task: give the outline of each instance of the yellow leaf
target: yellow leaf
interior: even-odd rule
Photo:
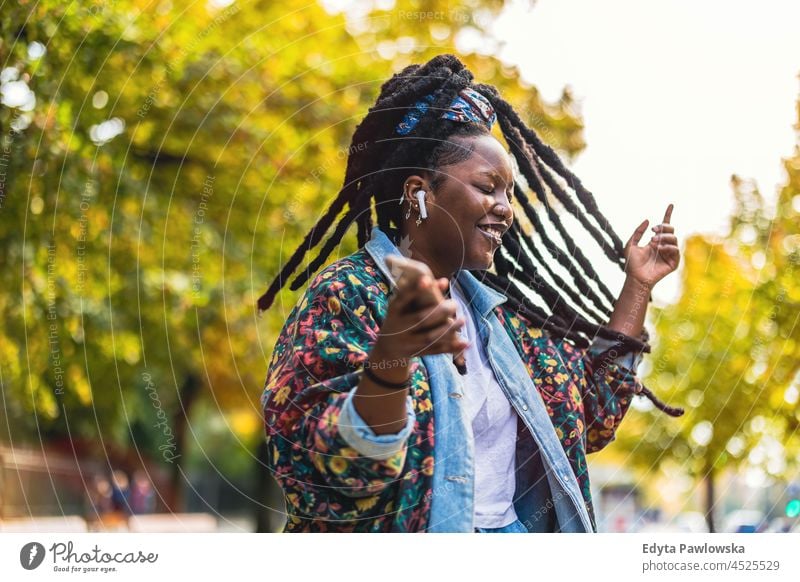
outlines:
[[[356,504],[357,508],[361,511],[365,511],[373,508],[376,504],[380,496],[375,495],[370,497],[360,498],[356,500]]]

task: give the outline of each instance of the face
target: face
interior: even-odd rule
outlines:
[[[402,234],[409,236],[411,257],[426,262],[436,277],[450,277],[459,269],[485,270],[491,267],[494,255],[501,243],[500,238],[513,222],[511,199],[513,192],[513,170],[508,152],[493,136],[485,135],[474,137],[459,137],[452,140],[472,153],[465,161],[438,168],[444,179],[435,190],[431,188],[429,176],[411,176],[407,179],[403,207],[403,217],[411,200],[412,210],[409,220],[404,219]],[[425,200],[428,216],[418,227],[416,221],[420,209],[415,193],[421,189],[426,192]]]

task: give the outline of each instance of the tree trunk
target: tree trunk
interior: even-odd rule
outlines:
[[[705,516],[709,533],[715,533],[716,529],[715,526],[714,515],[715,505],[716,503],[714,482],[715,476],[713,468],[707,468],[703,478],[705,487],[705,503],[706,501]]]
[[[170,460],[171,468],[170,487],[172,495],[171,511],[176,512],[185,511],[185,501],[183,491],[181,464],[184,458],[186,439],[186,430],[189,421],[191,408],[199,396],[202,385],[198,378],[192,373],[188,373],[179,391],[178,409],[173,418],[173,425],[175,449],[174,454]]]

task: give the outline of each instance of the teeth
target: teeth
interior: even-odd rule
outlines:
[[[480,228],[485,232],[487,232],[494,237],[496,241],[501,242],[502,233],[498,228],[490,226],[481,226]]]

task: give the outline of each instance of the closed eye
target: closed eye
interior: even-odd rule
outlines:
[[[494,186],[480,186],[476,185],[475,187],[482,192],[491,196],[494,192]],[[514,199],[514,188],[513,186],[506,191],[506,195],[510,201]]]
[[[488,195],[492,195],[494,194],[494,190],[493,188],[489,188],[478,186],[476,186],[480,191]],[[507,196],[510,202],[514,199],[513,188],[506,191]]]

